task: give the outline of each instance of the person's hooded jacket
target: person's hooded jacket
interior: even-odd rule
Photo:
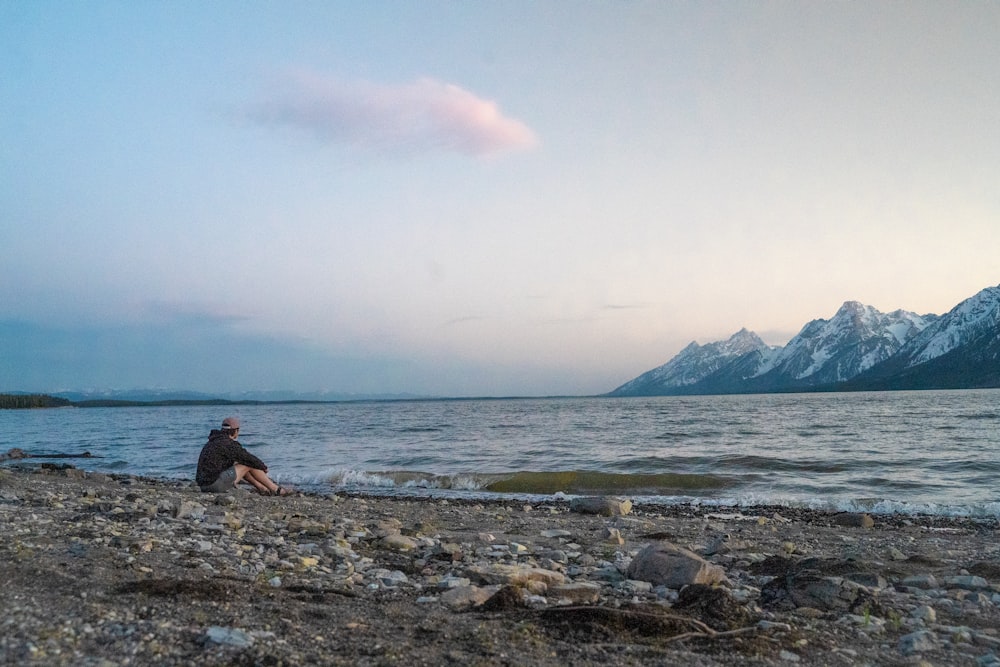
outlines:
[[[232,439],[226,431],[220,430],[211,430],[208,441],[204,446],[199,457],[196,475],[196,481],[199,486],[209,486],[215,482],[223,471],[236,464],[242,464],[254,469],[267,471],[267,467],[260,459],[249,452],[236,440]]]

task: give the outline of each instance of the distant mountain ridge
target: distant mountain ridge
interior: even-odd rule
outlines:
[[[815,391],[1000,387],[1000,286],[990,287],[961,302],[945,315],[921,315],[900,309],[887,314],[855,301],[847,301],[830,320],[814,319],[784,346],[767,346],[755,333],[743,329],[725,341],[700,345],[693,342],[665,364],[640,375],[607,394],[611,396],[679,395]]]
[[[334,402],[376,400],[410,400],[424,398],[414,394],[355,394],[321,391],[307,392],[285,391],[281,390],[207,393],[184,390],[164,389],[131,389],[127,390],[104,389],[100,390],[55,390],[47,393],[74,402],[111,401],[152,402],[203,402],[222,401],[235,403],[248,402],[278,403],[285,402]]]

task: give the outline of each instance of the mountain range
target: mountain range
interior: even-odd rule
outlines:
[[[812,320],[784,346],[768,346],[754,333],[743,328],[727,340],[700,345],[694,341],[665,364],[646,372],[610,392],[607,396],[687,395],[811,391],[847,391],[1000,387],[1000,285],[987,288],[960,303],[944,315],[920,315],[900,309],[887,314],[855,301],[846,301],[832,318]]]

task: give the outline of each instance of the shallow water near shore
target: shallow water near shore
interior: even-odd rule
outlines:
[[[17,446],[32,454],[90,452],[94,458],[64,460],[84,469],[190,480],[206,434],[230,413],[242,418],[241,443],[268,463],[277,481],[317,492],[344,490],[390,495],[535,498],[615,492],[638,503],[691,503],[729,505],[780,505],[826,509],[1000,517],[1000,390],[953,391],[682,397],[447,400],[268,405],[60,409],[0,412],[0,452]]]

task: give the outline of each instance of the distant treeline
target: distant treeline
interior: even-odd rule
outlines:
[[[321,403],[325,401],[309,401],[301,400],[279,401],[255,401],[251,400],[233,401],[222,399],[187,400],[137,401],[106,399],[100,399],[77,401],[71,401],[67,399],[43,394],[0,394],[0,409],[17,409],[71,407],[85,408],[96,407],[135,407],[158,406],[212,406],[235,405],[292,404],[302,404]]]
[[[42,408],[65,407],[72,405],[71,401],[66,399],[43,394],[0,394],[0,409],[19,409]]]

